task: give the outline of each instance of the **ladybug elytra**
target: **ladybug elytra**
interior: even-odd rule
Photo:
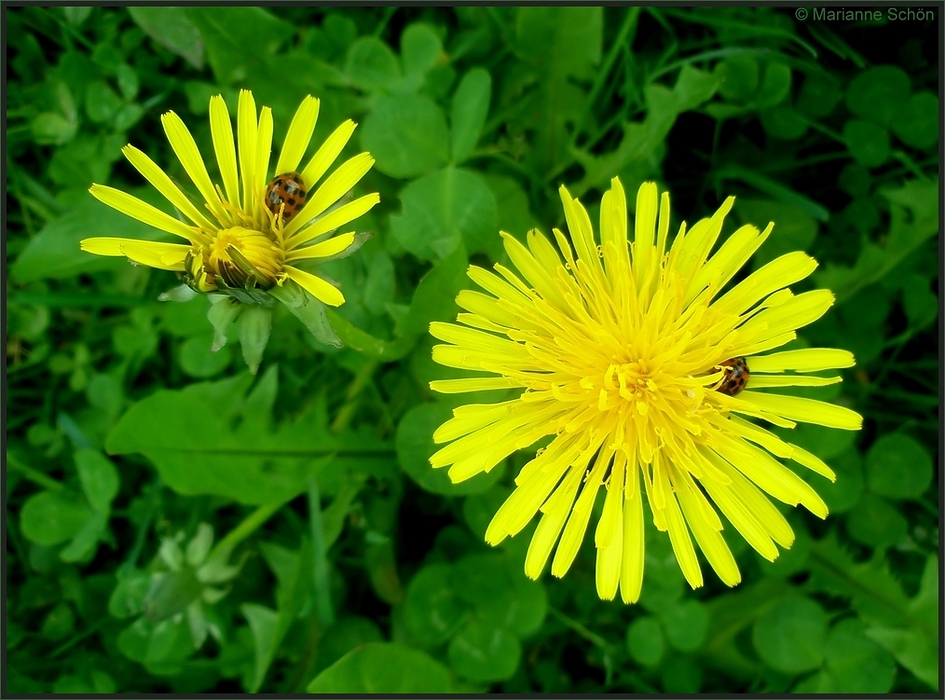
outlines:
[[[729,396],[735,396],[745,389],[750,373],[745,357],[735,357],[720,363],[717,367],[721,368],[726,375],[714,389]]]
[[[288,223],[301,209],[305,201],[307,194],[304,183],[299,173],[295,172],[288,172],[276,176],[267,187],[264,199],[265,205],[274,215],[279,216],[281,208],[283,222]]]

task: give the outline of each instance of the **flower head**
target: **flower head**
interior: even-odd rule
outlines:
[[[291,123],[273,172],[270,165],[274,117],[267,106],[258,113],[252,93],[244,89],[239,95],[236,141],[223,96],[212,97],[209,106],[212,141],[223,186],[213,183],[195,141],[179,116],[171,111],[162,116],[163,127],[174,152],[204,202],[197,207],[154,161],[129,143],[122,151],[128,160],[179,212],[180,220],[118,189],[94,183],[89,192],[108,206],[156,228],[184,239],[187,243],[168,243],[109,237],[89,238],[80,242],[83,250],[99,255],[124,256],[135,263],[178,272],[186,285],[162,297],[172,299],[190,298],[192,292],[217,294],[210,318],[217,331],[214,350],[225,344],[225,329],[247,306],[260,307],[242,315],[241,327],[244,355],[254,372],[268,338],[269,318],[267,310],[278,300],[284,303],[321,341],[339,344],[324,318],[324,305],[338,306],[345,302],[342,292],[328,280],[301,267],[299,263],[318,263],[350,254],[362,244],[368,234],[344,233],[332,236],[336,230],[368,211],[380,200],[377,194],[366,195],[340,206],[334,207],[369,170],[374,161],[368,152],[353,157],[324,177],[347,143],[356,125],[350,119],[337,128],[300,170],[318,117],[319,101],[311,96],[304,98]]]
[[[795,330],[820,318],[834,302],[826,289],[794,295],[787,287],[810,275],[817,263],[801,251],[781,256],[732,286],[728,284],[773,230],[742,226],[710,256],[735,198],[728,198],[716,213],[669,239],[669,193],[659,201],[656,184],[646,182],[638,191],[632,244],[628,239],[626,199],[618,178],[601,202],[599,244],[583,206],[560,188],[571,242],[555,228],[556,247],[536,229],[528,233],[526,246],[503,232],[506,250],[518,274],[497,263],[497,274],[472,266],[468,274],[485,292],[461,291],[459,324],[432,323],[430,333],[447,344],[433,347],[433,360],[446,366],[486,373],[482,376],[430,382],[433,389],[445,393],[522,388],[517,398],[499,403],[461,406],[434,434],[435,443],[450,443],[430,457],[433,467],[448,467],[454,483],[491,469],[511,453],[547,436],[555,436],[515,477],[516,489],[491,520],[485,539],[493,545],[522,530],[539,510],[543,513],[526,554],[525,574],[537,579],[557,542],[551,572],[563,577],[576,556],[601,487],[605,490],[602,514],[595,528],[597,594],[611,600],[619,587],[624,602],[636,602],[641,591],[644,556],[644,493],[656,528],[667,533],[684,576],[694,589],[703,581],[692,537],[722,581],[731,586],[741,581],[738,567],[721,534],[724,524],[717,511],[762,555],[772,561],[794,541],[793,530],[764,493],[825,518],[828,508],[813,488],[779,460],[790,460],[832,480],[835,474],[816,456],[781,439],[751,418],[789,429],[802,422],[849,430],[860,429],[862,418],[848,408],[768,390],[796,386],[824,386],[841,378],[813,376],[809,372],[853,366],[854,357],[842,349],[806,349],[770,352],[796,338]]]

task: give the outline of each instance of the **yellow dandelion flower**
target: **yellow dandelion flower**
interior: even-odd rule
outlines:
[[[555,436],[515,477],[516,488],[492,519],[485,536],[492,546],[521,531],[539,510],[543,514],[526,553],[525,574],[537,579],[557,543],[551,574],[563,577],[575,559],[600,489],[604,487],[603,510],[595,529],[597,591],[602,599],[613,599],[619,586],[624,602],[639,600],[644,564],[644,493],[656,528],[667,533],[684,576],[694,589],[703,583],[696,545],[723,582],[732,587],[740,581],[739,569],[721,534],[724,518],[762,555],[772,561],[794,541],[793,530],[765,494],[825,518],[828,508],[813,488],[779,460],[791,460],[833,481],[834,473],[819,458],[749,420],[758,419],[789,429],[802,422],[849,430],[860,429],[862,417],[845,407],[765,390],[795,386],[819,386],[840,381],[840,377],[809,376],[809,372],[853,366],[852,353],[834,348],[769,352],[796,338],[795,330],[820,318],[835,300],[830,291],[817,290],[795,295],[787,288],[811,274],[817,263],[802,251],[781,256],[727,289],[727,285],[773,230],[741,226],[710,256],[735,198],[728,198],[714,215],[669,239],[669,193],[659,198],[655,183],[645,183],[638,191],[632,244],[628,240],[626,197],[618,178],[601,200],[599,244],[585,208],[562,187],[561,194],[571,241],[555,228],[556,247],[536,229],[528,232],[527,245],[502,232],[506,251],[519,274],[497,263],[497,274],[472,266],[468,274],[486,293],[465,290],[458,295],[458,323],[432,323],[430,333],[447,344],[434,346],[433,359],[444,366],[489,373],[485,376],[431,382],[431,389],[446,393],[521,388],[518,398],[498,403],[461,406],[434,434],[435,443],[450,443],[431,456],[432,467],[447,467],[454,483],[491,469],[510,454],[546,436]]]
[[[123,256],[138,264],[178,272],[186,285],[161,297],[176,300],[192,297],[192,292],[216,294],[209,316],[216,329],[215,351],[226,342],[225,330],[242,312],[240,332],[245,360],[255,372],[268,338],[271,322],[268,309],[280,300],[323,342],[341,344],[328,325],[323,304],[336,307],[344,303],[344,294],[327,279],[302,268],[299,263],[319,264],[353,253],[370,234],[344,233],[335,235],[335,231],[370,210],[380,200],[376,192],[335,207],[375,163],[369,152],[350,158],[325,177],[357,126],[350,119],[339,126],[300,170],[318,117],[319,100],[307,95],[293,118],[270,181],[273,119],[268,106],[258,111],[251,91],[240,91],[235,142],[230,116],[222,96],[211,97],[209,109],[212,141],[223,185],[213,183],[192,135],[178,115],[171,110],[162,116],[162,125],[175,154],[205,203],[198,208],[159,166],[144,153],[130,144],[122,149],[127,160],[179,211],[180,220],[118,189],[94,183],[89,193],[105,204],[129,216],[187,241],[179,244],[110,237],[89,238],[80,242],[83,251],[106,256]]]

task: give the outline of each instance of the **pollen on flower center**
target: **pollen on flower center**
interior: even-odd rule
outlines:
[[[267,233],[244,227],[230,227],[217,232],[206,247],[195,250],[189,258],[188,268],[195,279],[204,280],[204,286],[217,286],[218,281],[232,288],[242,288],[248,285],[271,288],[283,273],[285,254],[283,247]]]

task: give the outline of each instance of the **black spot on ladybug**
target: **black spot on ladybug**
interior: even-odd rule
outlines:
[[[278,216],[281,209],[283,222],[288,223],[298,212],[304,204],[306,197],[303,180],[298,172],[290,172],[276,176],[268,186],[264,198],[265,205],[274,215]]]
[[[733,397],[743,391],[750,376],[750,372],[746,361],[744,357],[736,357],[725,361],[716,366],[724,371],[725,375],[721,381],[715,388],[716,391]]]

